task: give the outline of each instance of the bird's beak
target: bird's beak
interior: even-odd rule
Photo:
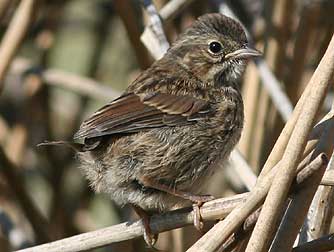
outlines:
[[[248,58],[261,56],[262,54],[261,52],[255,49],[248,47],[244,47],[246,48],[239,49],[233,52],[226,55],[225,56],[224,58],[227,59],[248,59]]]

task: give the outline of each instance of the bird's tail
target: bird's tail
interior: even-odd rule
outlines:
[[[65,146],[70,148],[76,152],[82,152],[86,151],[85,149],[85,145],[80,143],[76,143],[67,141],[45,141],[45,142],[38,144],[37,147],[48,146]]]

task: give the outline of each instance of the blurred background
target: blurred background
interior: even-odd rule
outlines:
[[[8,251],[70,236],[138,218],[128,207],[120,208],[105,194],[93,194],[79,169],[74,153],[69,149],[62,147],[35,147],[39,143],[48,140],[70,140],[86,117],[108,101],[117,97],[141,71],[147,68],[154,62],[154,58],[140,39],[145,27],[151,21],[141,0],[47,0],[35,2],[31,22],[3,81],[5,86],[0,101],[0,143],[3,150],[0,159],[0,251]],[[220,12],[236,16],[246,28],[255,47],[265,53],[263,59],[250,63],[241,82],[245,108],[245,128],[237,149],[254,173],[258,174],[283,126],[325,51],[334,30],[334,0],[233,0],[227,1],[211,0],[205,1],[193,0],[188,1],[163,23],[164,31],[170,43],[200,15],[212,12]],[[234,168],[235,160],[230,167],[224,166],[210,184],[208,192],[217,198],[247,191],[247,187]],[[160,234],[157,248],[166,251],[184,252],[200,235],[192,226]],[[0,36],[4,36],[21,1],[17,0],[0,0]],[[108,246],[93,251],[149,251],[141,238]],[[328,111],[334,96],[331,89],[322,112]],[[157,0],[152,2],[159,12],[169,0]]]

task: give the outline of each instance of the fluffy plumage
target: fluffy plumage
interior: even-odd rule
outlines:
[[[189,202],[157,188],[148,186],[145,181],[150,181],[173,190],[186,192],[194,195],[202,193],[203,186],[216,170],[218,162],[226,159],[239,139],[243,125],[243,105],[237,82],[244,67],[245,58],[256,54],[246,50],[247,42],[245,34],[239,23],[220,14],[208,14],[201,17],[175,42],[162,59],[158,60],[132,83],[121,97],[111,102],[99,110],[84,122],[74,138],[83,138],[86,151],[78,153],[84,172],[95,191],[108,193],[119,204],[131,203],[147,210],[163,211]],[[217,52],[211,52],[209,46],[212,41],[219,43]]]

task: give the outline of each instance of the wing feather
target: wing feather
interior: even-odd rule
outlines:
[[[181,96],[155,92],[153,93],[138,94],[130,93],[126,94],[106,105],[96,112],[88,119],[84,121],[79,130],[73,138],[94,138],[106,135],[111,135],[121,133],[132,133],[158,127],[184,125],[193,123],[212,112],[210,105],[207,101],[188,96]]]

